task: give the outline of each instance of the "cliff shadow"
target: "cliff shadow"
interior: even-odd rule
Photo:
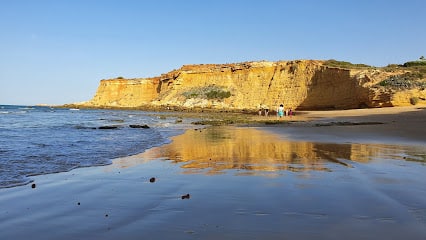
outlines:
[[[350,70],[335,68],[321,68],[316,71],[310,80],[307,89],[306,98],[297,106],[297,110],[332,110],[343,109],[364,108],[369,107],[369,89],[362,87],[359,80],[354,77],[350,76]]]

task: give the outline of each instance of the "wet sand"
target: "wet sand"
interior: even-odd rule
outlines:
[[[279,126],[271,129],[274,133],[278,133],[293,140],[301,140],[342,143],[347,142],[378,143],[389,143],[401,145],[426,145],[426,107],[421,107],[412,106],[408,107],[379,108],[371,109],[362,109],[338,111],[311,111],[301,112],[292,118],[288,117],[284,118],[283,121],[292,121],[292,123],[285,127]],[[272,120],[277,117],[269,117]],[[263,121],[264,117],[258,119]]]
[[[293,118],[298,121],[290,124],[249,127],[212,127],[188,130],[185,134],[174,137],[171,143],[131,157],[117,159],[109,166],[80,169],[69,172],[35,177],[35,189],[30,185],[0,190],[0,239],[343,239],[426,239],[426,169],[425,110],[412,108],[395,109],[374,109],[326,112],[306,112]]]

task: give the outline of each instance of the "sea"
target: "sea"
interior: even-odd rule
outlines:
[[[32,176],[69,171],[76,168],[106,165],[110,164],[113,159],[140,153],[150,148],[170,142],[170,137],[180,134],[190,127],[190,122],[182,121],[166,112],[152,112],[129,110],[117,110],[77,109],[57,108],[33,106],[0,105],[0,188],[8,188],[27,184],[32,182]]]

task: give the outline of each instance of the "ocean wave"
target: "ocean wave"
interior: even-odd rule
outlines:
[[[50,109],[37,107],[33,110],[23,110],[18,107],[7,106],[0,112],[6,112],[14,114],[4,114],[0,120],[0,133],[2,137],[0,141],[1,150],[0,169],[0,188],[24,185],[32,181],[30,176],[69,171],[76,168],[104,165],[110,164],[112,159],[137,154],[155,146],[161,145],[169,142],[169,137],[179,134],[185,125],[181,124],[175,125],[172,117],[166,120],[153,117],[147,112],[107,110],[82,110],[77,113],[66,109],[58,109],[50,113]],[[150,128],[140,130],[129,126],[146,125]],[[107,128],[111,126],[117,127],[112,130],[103,130],[98,128]],[[17,115],[25,112],[27,114]]]

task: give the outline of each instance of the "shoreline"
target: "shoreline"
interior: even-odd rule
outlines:
[[[256,128],[274,134],[279,135],[281,139],[292,141],[307,141],[312,142],[345,144],[349,143],[374,144],[381,144],[422,147],[426,145],[426,111],[426,107],[411,106],[395,107],[361,109],[339,110],[315,111],[298,111],[293,117],[285,116],[281,119],[273,115],[267,117],[254,114],[227,112],[184,112],[166,111],[170,116],[179,119],[176,123],[182,122],[182,118],[200,120],[189,124],[194,127],[186,127],[184,132],[193,129],[199,129],[220,126],[231,126],[243,128]],[[109,166],[117,159],[130,158],[144,153],[142,152],[132,155],[111,159],[111,163],[103,165],[89,166],[89,167]],[[3,188],[0,189],[19,187],[31,184],[33,179],[25,183]],[[73,171],[77,169],[87,167],[77,167],[65,172]],[[33,177],[47,174],[31,175]],[[155,117],[157,112],[152,112]],[[173,138],[180,135],[179,134],[170,138]]]
[[[345,144],[349,143],[374,144],[381,144],[422,147],[426,145],[426,113],[426,107],[410,106],[396,107],[362,109],[315,111],[298,111],[293,117],[285,116],[282,118],[272,115],[267,117],[254,114],[227,112],[209,112],[205,113],[189,112],[182,112],[166,111],[170,116],[177,118],[176,124],[182,123],[182,119],[189,119],[200,120],[195,122],[184,121],[193,126],[185,128],[184,132],[193,129],[200,129],[219,126],[231,126],[243,128],[256,128],[274,134],[279,135],[281,139],[292,141],[307,141],[312,142]],[[11,188],[28,185],[34,181],[30,180],[28,182],[4,188]],[[128,155],[117,159],[130,158],[142,154],[142,152],[134,155]],[[108,166],[112,164],[116,159],[111,159],[111,163],[103,165],[89,166],[90,167]],[[76,169],[87,167],[77,167],[66,172],[74,171]],[[157,112],[153,112],[156,117]],[[171,136],[172,139],[177,136]],[[40,175],[32,175],[32,177]]]

